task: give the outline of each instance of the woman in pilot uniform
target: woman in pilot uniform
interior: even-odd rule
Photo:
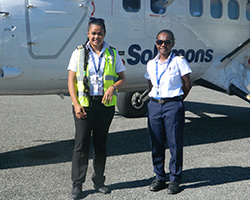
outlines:
[[[167,190],[167,194],[176,194],[179,190],[179,186],[181,179],[183,160],[183,137],[184,115],[184,108],[183,101],[188,94],[191,88],[190,76],[191,70],[184,58],[174,55],[171,50],[175,43],[174,34],[169,30],[162,30],[157,34],[156,41],[156,46],[159,52],[156,57],[148,62],[145,77],[148,81],[151,90],[149,94],[150,98],[150,102],[148,104],[148,109],[149,113],[148,118],[148,129],[152,150],[152,158],[154,170],[156,177],[149,187],[149,191],[157,191],[165,187],[166,176],[164,168],[165,164],[165,143],[167,138],[167,140],[171,155],[169,163],[169,184]]]
[[[93,160],[94,173],[92,179],[95,189],[103,194],[110,193],[110,189],[106,186],[104,184],[105,179],[104,172],[106,160],[106,143],[109,127],[113,118],[115,109],[117,92],[126,82],[124,72],[125,68],[116,50],[108,45],[104,40],[106,30],[104,20],[100,18],[95,18],[91,17],[89,21],[87,34],[88,36],[88,41],[83,45],[78,46],[76,50],[72,54],[68,67],[68,88],[73,104],[73,113],[75,124],[75,143],[72,162],[72,174],[73,188],[71,194],[73,198],[77,198],[81,197],[82,189],[82,185],[85,181],[88,164],[90,140],[92,133],[94,151]]]

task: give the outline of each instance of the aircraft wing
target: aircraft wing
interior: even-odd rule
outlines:
[[[214,89],[223,92],[225,92],[231,95],[236,95],[241,98],[249,102],[250,104],[250,91],[246,88],[249,86],[250,82],[250,38],[249,38],[241,44],[226,55],[222,55],[217,57],[211,65],[199,79],[194,82],[198,84],[212,89]]]

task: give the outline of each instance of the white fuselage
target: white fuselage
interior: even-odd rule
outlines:
[[[156,55],[155,40],[156,34],[163,29],[169,29],[174,32],[176,40],[173,50],[184,53],[192,69],[191,79],[194,81],[201,77],[212,64],[218,56],[225,56],[243,42],[250,37],[250,20],[245,17],[247,1],[239,1],[240,14],[238,20],[233,20],[228,17],[227,10],[228,0],[223,0],[223,14],[220,19],[211,17],[210,8],[210,1],[203,1],[203,14],[199,17],[191,16],[189,1],[183,0],[175,1],[166,8],[166,12],[162,14],[153,13],[150,6],[150,0],[142,0],[138,12],[127,12],[124,8],[121,0],[97,0],[93,1],[83,0],[15,0],[14,3],[8,0],[0,0],[1,23],[0,28],[0,69],[6,73],[0,80],[0,95],[13,94],[68,94],[67,83],[67,67],[71,54],[77,45],[85,43],[87,36],[87,22],[91,15],[105,19],[107,30],[105,41],[116,48],[125,63],[127,83],[122,91],[133,91],[147,89],[147,82],[144,76],[147,61]],[[247,69],[250,69],[250,52],[249,48],[234,58]]]

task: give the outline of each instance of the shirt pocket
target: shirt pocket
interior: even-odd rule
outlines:
[[[179,71],[178,67],[174,65],[175,66],[171,66],[171,65],[167,68],[166,73],[170,76],[174,76],[179,75]]]
[[[176,69],[168,69],[167,71],[167,75],[169,79],[170,86],[176,86],[181,84],[181,79],[180,74],[178,70],[179,69],[174,68]]]

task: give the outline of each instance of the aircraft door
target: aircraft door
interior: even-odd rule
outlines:
[[[62,52],[85,20],[88,14],[89,0],[55,0],[51,1],[31,0],[25,0],[28,2],[26,12],[27,19],[26,26],[28,42],[28,49],[31,56],[35,59],[54,59],[58,57]]]

